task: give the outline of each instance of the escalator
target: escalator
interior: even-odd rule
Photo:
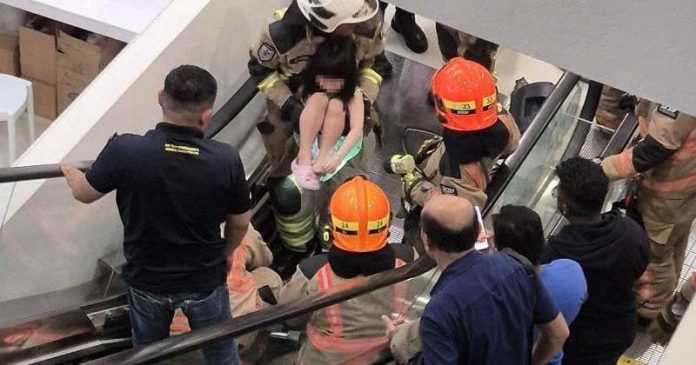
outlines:
[[[408,288],[399,313],[409,318],[418,318],[427,301],[430,288],[437,278],[432,262],[425,258],[395,270],[356,280],[350,287],[323,293],[217,324],[208,328],[177,336],[137,349],[131,349],[127,323],[127,310],[119,278],[119,252],[102,258],[105,273],[87,287],[64,291],[63,296],[78,295],[83,302],[79,305],[56,305],[60,300],[53,298],[31,298],[12,303],[0,303],[0,314],[13,312],[13,316],[0,316],[0,363],[78,363],[88,360],[95,364],[136,364],[160,361],[164,363],[197,363],[198,348],[212,342],[258,330],[261,336],[267,336],[269,347],[258,364],[282,364],[293,358],[299,334],[282,326],[283,322],[336,303],[379,290],[388,291],[406,282]],[[498,165],[488,191],[489,201],[484,210],[485,219],[503,204],[513,203],[539,207],[546,203],[546,193],[553,177],[552,167],[560,160],[573,137],[573,127],[579,120],[580,110],[588,88],[577,75],[565,73],[531,122],[517,152]],[[369,176],[389,194],[393,206],[398,206],[400,185],[397,177],[384,172],[383,163],[392,153],[401,153],[403,147],[411,153],[430,132],[436,133],[440,127],[426,101],[427,86],[433,69],[389,53],[395,69],[392,79],[384,84],[377,103],[384,126],[383,147],[377,150],[368,170]],[[253,125],[263,111],[264,99],[248,81],[217,114],[207,134],[237,147],[245,163],[254,198],[254,224],[269,242],[274,241],[272,216],[263,184],[265,165],[260,138]],[[0,170],[0,182],[61,176],[56,166]],[[400,242],[403,235],[403,222],[396,218],[390,230],[389,242]],[[366,349],[373,352],[374,362],[387,361],[386,348]],[[608,143],[610,139],[593,138],[591,133],[583,140],[585,145]],[[42,302],[30,311],[22,311],[23,305],[32,307],[31,302]],[[426,132],[410,136],[408,130],[414,127]],[[550,225],[555,216],[543,214],[544,223]]]

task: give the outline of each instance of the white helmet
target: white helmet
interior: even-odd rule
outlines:
[[[297,0],[297,3],[304,16],[315,26],[320,30],[327,33],[331,33],[339,26],[345,24],[354,24],[363,22],[368,20],[375,16],[379,10],[377,0]]]

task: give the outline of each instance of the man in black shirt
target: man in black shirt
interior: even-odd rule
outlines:
[[[580,263],[586,278],[589,295],[576,318],[570,326],[570,336],[564,346],[563,364],[615,365],[622,354],[633,342],[636,331],[636,304],[633,288],[647,266],[649,260],[647,235],[636,222],[616,211],[600,214],[608,189],[608,180],[599,165],[583,158],[572,158],[559,164],[556,169],[559,183],[554,192],[560,212],[568,219],[569,224],[561,229],[558,235],[551,237],[542,257],[542,263],[548,263],[561,257]]]
[[[127,285],[134,346],[139,346],[168,337],[170,324],[175,310],[180,307],[194,330],[231,317],[228,293],[226,286],[227,257],[239,244],[247,231],[251,202],[241,159],[236,151],[228,145],[204,138],[203,131],[213,114],[212,109],[217,90],[216,81],[210,73],[196,66],[183,65],[170,72],[158,97],[163,113],[163,121],[143,136],[128,134],[112,137],[86,175],[71,165],[63,165],[62,169],[76,199],[89,204],[113,190],[117,191],[116,200],[124,228],[124,252],[127,262],[123,269],[123,278]],[[239,361],[234,342],[230,340],[212,345],[203,350],[207,363],[236,365]],[[224,238],[220,236],[220,226],[225,221]]]

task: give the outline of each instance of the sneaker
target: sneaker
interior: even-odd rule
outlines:
[[[291,162],[291,170],[296,179],[297,182],[302,188],[310,190],[319,190],[320,184],[318,177],[315,173],[312,165],[305,165],[307,166],[297,164],[297,158]]]

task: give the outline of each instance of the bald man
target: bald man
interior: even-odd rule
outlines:
[[[545,364],[560,350],[569,333],[565,320],[537,277],[531,264],[514,251],[485,255],[473,249],[479,229],[473,205],[464,198],[448,195],[438,195],[430,199],[424,207],[421,217],[421,234],[427,254],[433,258],[442,274],[431,292],[431,298],[421,318],[419,332],[423,350],[417,364]],[[535,346],[532,341],[534,324],[540,328],[541,335]]]

